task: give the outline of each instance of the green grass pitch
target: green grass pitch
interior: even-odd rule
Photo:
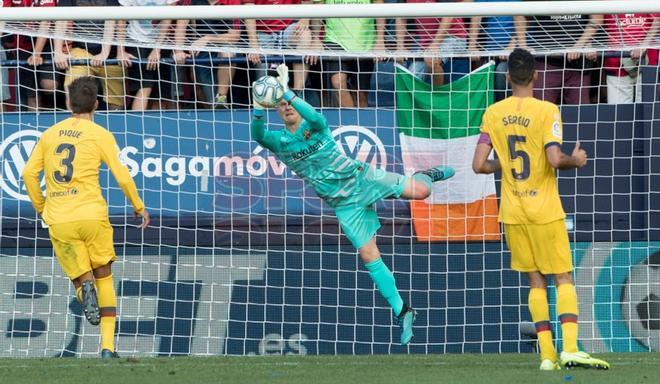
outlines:
[[[457,354],[435,355],[315,356],[225,357],[137,358],[125,358],[109,361],[87,358],[0,359],[0,381],[7,384],[26,383],[104,383],[139,384],[156,383],[220,383],[224,384],[243,383],[263,383],[310,384],[333,383],[345,384],[396,383],[408,384],[417,383],[468,383],[501,384],[584,383],[605,384],[658,383],[660,379],[660,353],[610,353],[598,355],[612,363],[612,370],[606,371],[576,369],[553,372],[539,372],[538,356],[530,354]]]

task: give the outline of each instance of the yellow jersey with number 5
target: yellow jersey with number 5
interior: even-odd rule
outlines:
[[[562,124],[560,112],[555,104],[530,97],[523,98],[512,96],[489,107],[484,114],[481,131],[489,136],[492,145],[496,152],[501,165],[502,181],[499,221],[508,224],[543,224],[563,219],[565,215],[559,195],[555,169],[548,162],[545,151],[549,146],[562,144]]]
[[[107,206],[102,194],[99,182],[99,170],[102,162],[107,165],[119,185],[132,204],[136,212],[140,212],[144,206],[126,166],[120,163],[118,147],[112,134],[102,127],[89,120],[71,117],[54,125],[44,132],[32,152],[23,172],[23,177],[27,191],[35,209],[49,225],[76,221],[95,220],[108,220]],[[39,174],[43,171],[46,184],[46,195],[44,199],[39,183]]]

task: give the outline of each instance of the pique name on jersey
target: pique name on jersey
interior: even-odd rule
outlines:
[[[509,115],[502,118],[502,122],[504,126],[513,125],[519,125],[528,128],[531,119],[523,116]]]
[[[81,131],[73,130],[60,130],[59,133],[59,137],[64,137],[81,138],[79,137],[83,134],[82,133]]]

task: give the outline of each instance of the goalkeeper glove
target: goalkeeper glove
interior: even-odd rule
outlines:
[[[287,65],[285,64],[281,64],[277,66],[276,70],[278,75],[277,79],[281,86],[282,86],[285,93],[289,91],[289,85],[288,87],[289,77],[289,70]]]
[[[263,112],[265,108],[264,106],[257,102],[256,98],[253,96],[252,98],[253,102],[252,104],[254,112],[258,112],[257,111]],[[252,84],[252,87],[254,87],[255,83],[254,81]]]

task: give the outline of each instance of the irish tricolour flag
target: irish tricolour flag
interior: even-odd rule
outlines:
[[[485,110],[493,101],[493,64],[488,64],[453,82],[437,88],[417,78],[404,68],[397,65],[396,74],[396,118],[399,131],[403,164],[407,174],[439,165],[448,165],[456,169],[456,175],[448,181],[435,183],[432,195],[424,201],[412,201],[411,206],[413,224],[419,241],[479,241],[500,239],[500,232],[497,220],[498,211],[494,175],[476,175],[471,168],[473,152],[477,143],[482,116]]]

